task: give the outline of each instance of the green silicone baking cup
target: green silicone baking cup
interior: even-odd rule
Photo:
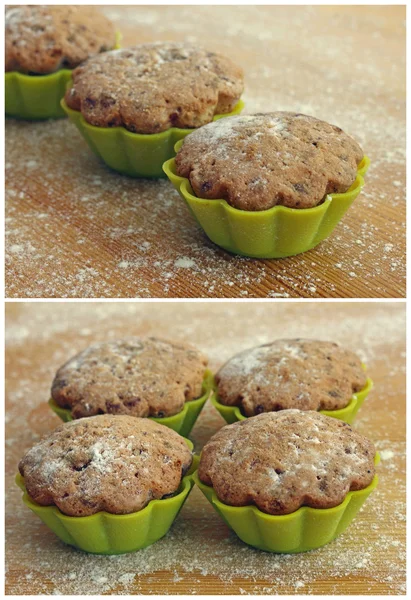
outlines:
[[[75,124],[92,151],[105,162],[107,166],[116,171],[132,177],[149,178],[159,178],[165,176],[163,172],[163,163],[175,155],[174,147],[177,141],[181,140],[195,130],[192,129],[183,129],[174,127],[158,134],[143,134],[133,133],[122,127],[97,127],[87,123],[80,111],[69,109],[63,98],[61,105],[71,121]],[[214,116],[214,120],[239,114],[244,109],[244,103],[240,100],[232,112]]]
[[[368,157],[364,156],[358,168],[356,179],[348,191],[344,193],[327,195],[323,203],[313,208],[295,209],[277,205],[265,211],[245,211],[234,208],[222,199],[207,200],[195,196],[188,179],[177,175],[174,157],[163,164],[164,171],[180,195],[186,202],[195,218],[210,240],[222,248],[232,253],[255,258],[282,258],[298,254],[313,248],[329,236],[345,213],[359,194],[364,184],[364,176],[370,164]],[[183,140],[175,145],[175,152],[180,150]]]
[[[201,482],[196,471],[193,475],[194,481],[220,516],[242,541],[261,550],[278,553],[299,553],[319,548],[327,544],[343,533],[350,524],[365,501],[378,484],[378,478],[376,474],[370,485],[362,490],[349,492],[341,504],[333,508],[319,509],[303,506],[291,514],[279,516],[266,514],[253,505],[241,507],[235,507],[224,504],[217,497],[213,488]],[[375,465],[379,463],[379,454],[375,458]]]
[[[71,80],[72,69],[60,69],[54,73],[43,75],[28,75],[14,71],[5,73],[5,113],[12,117],[29,120],[34,120],[55,119],[65,117],[65,113],[60,104],[61,100],[64,96],[68,85]],[[120,47],[121,34],[117,31],[115,49]]]
[[[172,429],[184,437],[187,437],[191,431],[214,386],[214,379],[211,371],[206,370],[204,377],[202,389],[202,395],[200,398],[186,402],[183,409],[175,415],[161,418],[153,417],[148,418]],[[72,421],[71,410],[58,406],[54,400],[50,399],[48,403],[52,410],[65,422]]]
[[[359,392],[353,395],[348,405],[342,409],[334,410],[323,410],[319,411],[321,414],[341,420],[351,425],[354,421],[358,411],[369,393],[373,387],[373,383],[371,379],[367,378],[365,387]],[[239,407],[237,406],[229,406],[221,404],[218,400],[217,387],[214,381],[213,386],[213,390],[210,398],[211,402],[228,424],[231,424],[237,421],[245,420],[247,417],[243,415]]]
[[[5,73],[5,111],[6,115],[21,119],[34,120],[55,119],[65,117],[65,114],[60,105],[60,102],[66,91],[67,86],[71,79],[71,70],[67,69],[62,69],[54,73],[46,75],[28,75],[17,72],[9,72]]]
[[[160,539],[167,533],[187,498],[193,486],[193,480],[192,476],[198,464],[198,457],[193,456],[193,462],[188,474],[184,476],[177,494],[168,498],[150,501],[148,505],[140,511],[124,515],[115,515],[102,511],[90,516],[82,517],[74,517],[65,515],[55,506],[41,506],[30,498],[25,488],[24,479],[21,475],[17,474],[15,481],[23,491],[23,502],[65,543],[89,553],[112,555],[132,552],[147,547]],[[190,441],[186,440],[188,446],[192,450],[193,446]]]

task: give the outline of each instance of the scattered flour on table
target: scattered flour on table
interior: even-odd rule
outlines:
[[[199,490],[194,490],[173,528],[163,540],[148,548],[133,554],[109,557],[85,555],[58,542],[25,507],[17,505],[17,515],[24,528],[21,537],[22,548],[18,555],[21,565],[36,583],[38,593],[46,592],[46,586],[42,590],[40,581],[44,578],[54,586],[56,594],[101,594],[113,592],[122,595],[143,593],[150,589],[150,580],[156,582],[156,571],[167,572],[165,579],[159,577],[157,585],[163,582],[165,594],[178,593],[178,584],[183,581],[191,594],[204,593],[204,577],[210,575],[217,578],[222,594],[227,584],[237,585],[236,580],[240,577],[245,594],[280,594],[283,588],[294,589],[296,593],[311,594],[313,585],[326,577],[333,580],[332,588],[335,593],[344,593],[344,581],[347,577],[367,579],[371,592],[377,583],[386,583],[387,593],[397,595],[405,592],[405,545],[397,536],[403,537],[405,522],[405,486],[393,471],[388,475],[380,468],[380,476],[390,476],[389,484],[399,486],[395,511],[385,502],[382,488],[376,491],[357,517],[356,524],[329,546],[310,553],[298,555],[272,555],[249,548],[243,544],[222,524],[217,528],[218,515],[210,511]],[[393,446],[398,459],[404,460],[404,448],[398,444]],[[208,538],[211,525],[219,534],[218,542]],[[17,582],[11,591],[18,594],[20,589],[27,589],[26,584]],[[392,521],[390,533],[381,524]],[[366,547],[359,541],[367,538]],[[191,519],[195,517],[195,528]]]
[[[187,257],[181,257],[174,262],[174,266],[178,268],[184,268],[189,269],[196,266],[196,265],[195,261]]]
[[[383,449],[385,450],[380,450],[380,452],[379,452],[381,460],[386,461],[390,460],[394,457],[394,453],[393,451],[388,449]]]

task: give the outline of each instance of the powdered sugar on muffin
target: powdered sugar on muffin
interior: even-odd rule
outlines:
[[[54,72],[62,68],[74,68],[89,57],[113,48],[116,42],[114,25],[102,14],[93,7],[81,6],[55,6],[51,5],[27,6],[22,5],[6,8],[5,27],[5,71],[18,71],[23,73],[46,74]]]
[[[336,410],[348,405],[353,394],[364,388],[367,378],[359,358],[354,353],[331,342],[295,339],[296,340],[281,340],[244,351],[230,359],[216,374],[217,389],[220,403],[231,406],[238,405],[246,416],[252,416],[260,413],[295,408],[302,410]]]
[[[163,42],[135,46],[127,49],[113,51],[91,59],[74,71],[72,88],[67,91],[65,99],[68,106],[81,112],[87,122],[100,127],[122,126],[133,132],[150,134],[165,131],[172,127],[196,128],[210,122],[214,115],[230,112],[238,102],[243,90],[243,71],[226,57],[186,43]]]
[[[153,338],[131,338],[94,344],[70,360],[58,370],[52,385],[52,397],[58,405],[64,408],[70,408],[74,419],[103,413],[124,414],[139,417],[165,417],[179,413],[183,408],[185,402],[201,396],[203,379],[208,359],[199,351],[190,345]]]
[[[313,411],[305,412],[291,409],[275,413],[262,414],[224,427],[211,438],[202,451],[198,474],[201,482],[213,487],[217,496],[223,503],[234,506],[244,506],[254,504],[262,511],[274,515],[288,514],[303,506],[318,508],[329,508],[341,504],[349,491],[364,489],[372,482],[375,472],[374,462],[375,448],[371,441],[351,429],[348,424]]]
[[[46,506],[55,505],[65,514],[72,516],[85,516],[104,511],[114,514],[126,514],[141,510],[153,499],[160,499],[178,490],[182,477],[191,466],[192,454],[183,438],[172,430],[149,420],[123,416],[101,415],[64,424],[46,436],[30,450],[20,462],[19,469],[30,497],[39,504]]]
[[[195,194],[200,198],[213,199],[224,199],[235,208],[252,211],[265,210],[277,205],[282,205],[293,208],[308,208],[316,206],[324,200],[327,194],[346,192],[355,180],[358,166],[363,157],[363,152],[359,145],[339,128],[309,116],[288,112],[275,112],[264,114],[234,116],[211,123],[186,137],[176,157],[176,168],[178,175],[188,178]]]

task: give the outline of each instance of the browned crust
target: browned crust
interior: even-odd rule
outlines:
[[[208,359],[199,351],[189,344],[172,342],[156,338],[130,338],[95,344],[91,346],[71,359],[57,371],[52,386],[51,396],[59,406],[70,409],[74,419],[105,413],[122,414],[138,417],[166,417],[179,413],[183,408],[185,402],[201,396],[203,379]]]
[[[335,410],[347,407],[353,394],[363,389],[367,378],[360,359],[355,353],[334,343],[314,340],[291,339],[289,340],[277,340],[272,343],[246,350],[228,360],[216,375],[219,399],[222,404],[240,407],[245,416],[252,416],[260,413],[295,408],[302,410]]]
[[[70,108],[81,112],[87,122],[95,126],[104,127],[122,126],[133,132],[148,134],[162,132],[172,127],[196,128],[210,122],[214,115],[230,112],[238,101],[243,90],[243,71],[226,57],[188,44],[170,42],[166,43],[145,44],[104,54],[88,61],[73,72],[73,87],[66,92],[65,101]]]
[[[88,58],[111,49],[115,47],[116,39],[114,25],[101,13],[92,7],[82,6],[23,6],[10,6],[6,10],[5,41],[5,70],[34,74],[48,74],[63,68],[73,69]]]
[[[363,152],[359,145],[339,128],[309,116],[288,112],[275,112],[264,114],[234,116],[211,123],[186,137],[175,159],[177,174],[188,179],[196,196],[207,199],[224,199],[232,206],[238,209],[252,211],[265,210],[277,205],[303,209],[318,206],[328,194],[346,192],[355,181],[358,166],[363,157]]]
[[[102,415],[64,424],[47,435],[28,452],[20,462],[19,469],[30,497],[36,502],[44,506],[56,505],[67,516],[85,516],[104,511],[114,514],[126,514],[141,510],[153,499],[160,499],[178,490],[182,477],[191,465],[192,455],[184,439],[173,430],[149,420],[123,416]]]
[[[348,424],[313,411],[286,410],[278,413],[266,413],[224,427],[211,438],[202,451],[198,474],[201,481],[212,487],[220,500],[227,505],[236,506],[256,505],[263,512],[274,515],[282,515],[292,513],[303,505],[321,509],[337,506],[343,501],[349,491],[364,489],[372,482],[375,472],[374,461],[375,449],[371,441],[351,429]]]

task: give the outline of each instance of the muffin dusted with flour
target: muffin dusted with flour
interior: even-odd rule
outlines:
[[[162,43],[144,44],[107,53],[89,60],[73,72],[73,86],[66,92],[65,100],[68,107],[81,113],[87,122],[98,127],[123,127],[134,133],[152,134],[166,131],[172,127],[183,128],[196,128],[210,122],[216,114],[229,113],[237,103],[243,91],[243,71],[225,56],[185,43]]]
[[[72,417],[76,419],[103,413],[120,414],[138,417],[165,417],[177,414],[183,409],[185,402],[201,397],[203,380],[208,360],[204,354],[188,344],[167,341],[156,338],[139,338],[135,337],[94,344],[74,357],[58,370],[52,385],[52,398],[61,408],[70,408]]]
[[[244,415],[249,417],[263,412],[280,411],[291,408],[303,410],[335,410],[347,407],[353,394],[363,389],[367,380],[361,361],[356,354],[331,342],[297,339],[286,339],[246,350],[227,361],[215,376],[219,402],[228,406],[239,406]]]
[[[261,511],[273,515],[283,515],[291,513],[303,506],[322,509],[336,506],[342,503],[349,491],[365,489],[372,482],[375,473],[374,460],[376,452],[371,441],[354,431],[347,424],[312,411],[287,410],[277,413],[262,414],[252,418],[223,427],[203,448],[198,473],[200,481],[213,488],[219,500],[225,504],[232,506],[256,505]]]
[[[73,69],[85,60],[90,57],[114,48],[116,43],[114,24],[95,8],[83,6],[56,6],[50,5],[26,6],[22,5],[6,7],[5,24],[5,72],[13,71],[29,74],[50,74],[62,69]]]
[[[355,181],[358,167],[365,155],[357,142],[339,128],[310,116],[288,112],[274,112],[265,114],[234,116],[211,123],[187,136],[176,156],[175,163],[177,175],[188,179],[196,196],[205,199],[224,199],[234,208],[246,211],[262,211],[278,205],[299,209],[312,208],[322,203],[328,194],[346,192]]]
[[[191,466],[192,454],[183,438],[168,428],[151,421],[124,416],[101,415],[67,423],[46,436],[29,451],[20,462],[19,470],[24,479],[25,488],[31,499],[43,506],[56,505],[62,513],[71,516],[83,517],[103,511],[113,514],[128,514],[143,509],[152,499],[160,499],[177,492],[183,476]]]

